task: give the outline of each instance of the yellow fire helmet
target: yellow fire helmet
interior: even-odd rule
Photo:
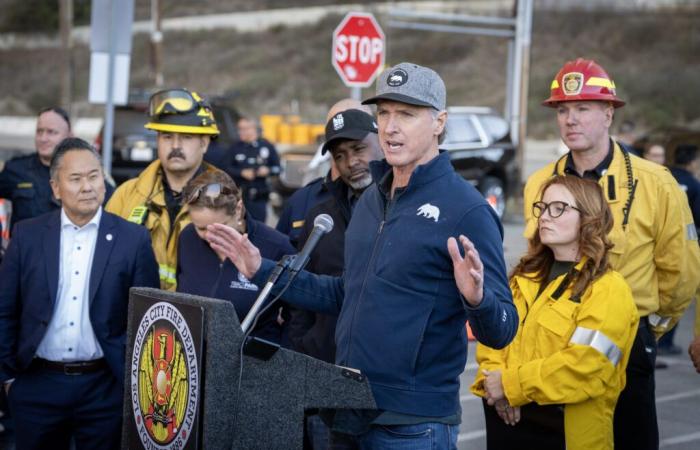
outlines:
[[[157,92],[151,96],[149,103],[149,121],[145,126],[145,128],[163,132],[170,132],[190,134],[205,134],[214,137],[220,134],[210,104],[195,92],[191,92],[185,89],[169,89]]]

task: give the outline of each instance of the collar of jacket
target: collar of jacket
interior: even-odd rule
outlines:
[[[252,218],[251,215],[246,212],[245,215],[245,220],[246,228],[245,232],[248,236],[249,240],[252,242],[257,233],[259,227],[261,223]]]
[[[325,184],[326,189],[328,190],[332,197],[334,202],[338,205],[342,214],[348,222],[351,215],[351,207],[348,196],[350,188],[339,176],[336,180]]]
[[[540,284],[534,280],[535,274],[533,273],[527,273],[529,274],[520,275],[515,277],[515,281],[517,284],[521,293],[527,298],[535,298],[539,290]],[[549,283],[547,288],[542,291],[543,295],[546,292],[549,297],[554,291],[551,286],[559,284],[567,274],[565,273],[554,279]],[[575,270],[580,272],[588,259],[588,257],[583,256],[579,262],[574,267]]]
[[[627,189],[627,181],[628,175],[626,174],[624,157],[620,146],[616,141],[612,140],[613,148],[613,156],[608,168],[598,181],[609,203],[615,203],[619,201],[626,200],[628,194]],[[563,174],[566,166],[566,162],[570,157],[571,150],[566,155],[558,160],[555,164],[555,174]]]
[[[439,155],[426,163],[416,167],[410,177],[406,190],[428,183],[454,170],[450,161],[449,152],[443,150],[439,150]],[[388,172],[392,170],[392,166],[384,158],[383,160],[370,162],[370,170],[373,180],[378,184],[381,192],[381,184]]]
[[[159,159],[156,159],[143,170],[137,178],[135,189],[138,193],[152,202],[161,206],[165,206],[164,189],[162,178],[162,165]],[[194,176],[206,171],[220,170],[203,160],[199,168]]]

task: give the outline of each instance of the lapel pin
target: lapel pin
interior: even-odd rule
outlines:
[[[106,240],[108,241],[112,241],[113,237],[113,235],[111,234],[107,234],[106,236]]]

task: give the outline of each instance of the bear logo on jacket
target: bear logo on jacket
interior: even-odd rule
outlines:
[[[416,215],[422,216],[429,219],[433,219],[437,223],[439,219],[440,212],[439,208],[429,203],[427,203],[418,208]]]

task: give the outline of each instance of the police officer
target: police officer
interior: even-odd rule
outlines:
[[[110,212],[144,226],[150,231],[153,248],[158,262],[162,289],[174,290],[176,286],[177,244],[180,232],[190,221],[187,206],[182,205],[182,191],[189,181],[205,170],[219,170],[202,160],[212,137],[217,137],[219,133],[210,104],[196,93],[183,89],[170,89],[154,93],[149,102],[150,121],[144,127],[157,131],[158,158],[145,168],[138,177],[127,181],[118,188],[105,208]]]
[[[0,174],[0,198],[6,198],[12,202],[11,229],[14,224],[22,220],[34,217],[61,207],[60,203],[54,198],[50,185],[49,165],[55,148],[63,139],[72,136],[70,119],[68,113],[60,107],[52,106],[41,110],[38,115],[35,136],[36,153],[15,158],[7,162],[4,169]],[[110,197],[115,189],[106,181],[106,190],[105,201]]]
[[[265,222],[267,202],[271,191],[268,184],[268,177],[279,175],[280,171],[279,157],[275,148],[271,143],[264,139],[259,137],[257,125],[251,118],[243,117],[238,120],[237,127],[240,141],[233,145],[227,156],[229,160],[225,165],[225,170],[242,190],[244,204],[249,214],[258,221]]]
[[[279,218],[276,229],[282,233],[288,235],[293,246],[297,247],[299,237],[305,225],[305,219],[309,210],[313,207],[331,198],[331,194],[326,186],[338,179],[339,175],[333,158],[329,158],[331,167],[326,176],[317,178],[293,193],[285,203],[285,207]],[[357,109],[372,115],[373,113],[369,106],[361,104],[359,100],[350,98],[344,98],[335,103],[329,110],[326,117],[326,124],[336,114],[349,109]],[[320,145],[319,150],[323,152],[325,142]]]
[[[614,435],[616,449],[657,449],[659,441],[655,402],[654,362],[656,355],[656,339],[676,323],[688,305],[700,280],[700,256],[695,229],[687,203],[667,168],[632,155],[609,136],[609,130],[615,109],[624,106],[624,102],[616,96],[615,85],[603,68],[593,61],[579,58],[564,65],[551,83],[551,96],[542,104],[555,109],[561,137],[570,151],[557,161],[534,173],[526,183],[524,208],[526,223],[525,237],[531,237],[536,230],[537,220],[532,213],[532,205],[539,198],[541,185],[552,175],[564,174],[597,180],[602,187],[614,217],[614,226],[609,236],[614,246],[610,252],[610,262],[613,269],[621,273],[630,286],[640,317],[639,326],[627,369],[627,384],[619,399],[615,412]]]

